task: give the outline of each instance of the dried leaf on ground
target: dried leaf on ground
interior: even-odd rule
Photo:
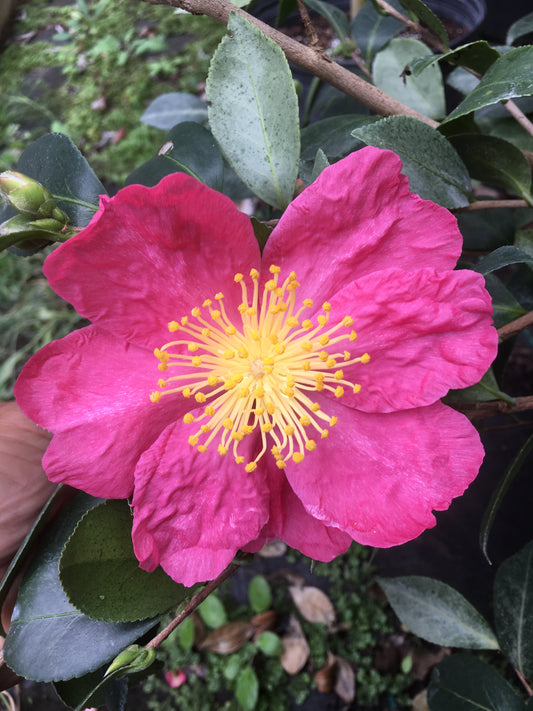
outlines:
[[[335,658],[337,670],[336,681],[334,688],[335,693],[347,704],[350,704],[355,699],[355,674],[353,669],[347,661],[340,657],[336,656]]]
[[[305,665],[308,659],[310,651],[309,647],[302,630],[301,626],[295,617],[291,615],[288,632],[281,639],[283,647],[283,652],[280,658],[281,665],[288,674],[294,675],[300,672]]]
[[[332,603],[325,593],[318,588],[310,586],[301,587],[291,586],[289,590],[293,600],[298,610],[307,621],[316,623],[321,622],[326,624],[329,630],[333,630],[335,623],[335,610]]]
[[[239,621],[234,621],[223,625],[212,632],[206,637],[200,646],[200,648],[220,654],[229,654],[238,651],[253,635],[255,630],[254,626],[247,622]]]

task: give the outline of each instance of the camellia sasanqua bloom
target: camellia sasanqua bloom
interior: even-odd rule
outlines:
[[[131,498],[134,515],[132,538],[140,567],[152,571],[159,563],[172,578],[187,585],[216,577],[240,549],[254,552],[275,537],[315,559],[328,560],[345,551],[353,540],[381,548],[404,543],[435,524],[433,510],[442,510],[473,481],[484,457],[477,431],[463,415],[439,402],[449,389],[474,385],[488,368],[498,348],[490,298],[481,275],[469,270],[454,270],[463,243],[454,217],[445,209],[410,193],[398,156],[369,146],[325,169],[318,179],[291,203],[273,231],[261,256],[250,222],[229,199],[183,173],[170,175],[153,188],[129,185],[112,198],[102,197],[100,209],[88,226],[47,258],[44,269],[52,288],[92,324],[46,346],[28,362],[16,385],[16,397],[25,414],[55,435],[42,462],[49,478],[105,498]]]

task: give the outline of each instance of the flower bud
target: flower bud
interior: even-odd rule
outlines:
[[[150,648],[142,647],[136,644],[132,644],[117,655],[106,671],[104,677],[112,675],[117,676],[122,676],[129,673],[142,671],[148,667],[153,661],[155,657],[155,648]]]
[[[14,171],[5,171],[0,176],[0,191],[8,204],[24,216],[31,217],[46,217],[51,216],[55,203],[50,192],[41,184],[29,177]],[[40,212],[41,207],[46,205],[44,214]]]

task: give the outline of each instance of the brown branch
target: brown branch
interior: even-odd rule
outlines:
[[[397,10],[385,0],[375,0],[388,14],[401,22],[414,32],[420,35],[425,41],[429,45],[433,47],[442,53],[446,53],[447,49],[440,39],[429,29],[414,21]]]
[[[533,325],[533,311],[530,311],[522,316],[506,324],[497,330],[500,340],[504,340],[516,334],[532,325]]]
[[[233,5],[229,0],[140,0],[153,4],[177,7],[194,14],[206,15],[223,24],[227,24],[231,11],[236,12],[258,28],[280,46],[290,62],[314,75],[348,95],[356,99],[380,116],[404,115],[413,117],[425,123],[433,128],[437,128],[439,124],[435,121],[396,100],[343,67],[327,58],[321,53],[294,40]]]
[[[455,402],[451,401],[447,404],[466,415],[471,420],[489,417],[499,414],[512,414],[523,411],[533,410],[533,396],[516,397],[514,405],[504,401],[499,400],[480,402]]]
[[[309,45],[313,48],[319,50],[321,49],[317,33],[314,26],[311,21],[309,14],[303,0],[297,0],[297,4],[298,8],[307,36],[309,40]]]
[[[529,119],[519,108],[514,101],[510,100],[500,102],[504,107],[510,114],[529,135],[533,137],[533,123]]]
[[[518,677],[525,689],[529,697],[533,697],[533,691],[523,675],[516,667],[515,671]]]
[[[457,213],[481,210],[491,209],[512,208],[517,209],[530,207],[528,203],[524,200],[514,199],[504,199],[500,200],[484,200],[472,202],[467,206],[459,208],[451,208],[452,213]]]
[[[170,624],[145,645],[146,649],[157,648],[183,620],[191,614],[205,599],[240,567],[240,564],[233,563],[226,568],[219,576],[205,585],[199,592],[194,595],[180,613],[174,618]]]

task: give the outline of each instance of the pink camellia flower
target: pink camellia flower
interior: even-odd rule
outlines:
[[[398,156],[369,146],[332,165],[286,209],[261,255],[248,218],[226,197],[184,174],[171,174],[152,189],[132,184],[110,199],[105,196],[91,224],[48,257],[44,270],[53,289],[93,323],[40,350],[27,364],[16,386],[17,401],[30,418],[55,434],[42,462],[49,478],[106,498],[132,497],[134,550],[143,570],[153,570],[159,563],[172,578],[187,585],[213,578],[232,560],[237,550],[255,551],[274,537],[318,560],[329,560],[346,550],[352,540],[382,548],[403,543],[436,524],[432,511],[445,509],[475,478],[484,454],[476,430],[464,416],[438,401],[451,389],[472,385],[482,377],[496,354],[497,335],[491,324],[491,303],[481,275],[467,270],[453,271],[463,243],[454,218],[448,211],[409,192]]]

